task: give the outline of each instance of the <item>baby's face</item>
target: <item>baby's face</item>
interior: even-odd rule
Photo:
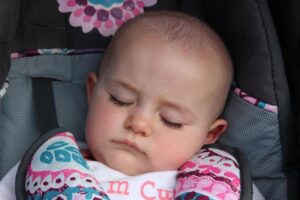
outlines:
[[[226,125],[224,120],[213,120],[211,114],[213,103],[212,96],[216,96],[210,89],[212,76],[208,76],[210,72],[204,67],[198,66],[206,64],[188,52],[174,44],[168,45],[163,45],[161,40],[153,38],[139,37],[138,40],[133,40],[117,45],[109,62],[104,75],[98,80],[96,74],[90,74],[88,82],[88,91],[89,110],[86,127],[86,137],[88,144],[95,159],[115,169],[130,175],[134,175],[152,171],[176,170],[206,143],[211,143],[215,141]]]

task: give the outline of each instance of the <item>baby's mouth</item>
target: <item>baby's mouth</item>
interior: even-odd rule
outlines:
[[[139,147],[136,143],[126,139],[121,139],[119,140],[112,140],[112,143],[116,144],[120,146],[124,146],[125,148],[132,149],[136,151],[140,152],[144,154],[144,153]]]

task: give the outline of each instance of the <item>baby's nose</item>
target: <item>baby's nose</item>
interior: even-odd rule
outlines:
[[[145,114],[147,113],[137,112],[133,112],[126,120],[124,124],[124,126],[126,129],[130,129],[132,131],[137,134],[141,134],[143,136],[147,137],[151,135],[151,126],[150,117]]]

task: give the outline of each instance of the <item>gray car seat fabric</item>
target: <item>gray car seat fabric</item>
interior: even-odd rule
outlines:
[[[87,107],[86,103],[85,84],[87,73],[96,69],[99,64],[100,54],[87,54],[83,55],[75,55],[69,56],[59,55],[37,56],[12,60],[12,65],[9,75],[10,83],[9,88],[5,96],[1,99],[0,104],[1,113],[0,118],[0,171],[0,178],[19,160],[34,141],[41,135],[37,121],[37,112],[33,100],[31,80],[32,77],[45,77],[55,79],[53,85],[56,108],[59,125],[66,128],[74,133],[78,140],[84,140],[84,124]]]
[[[223,117],[228,120],[228,128],[220,140],[220,143],[238,147],[247,157],[249,161],[252,175],[254,182],[264,195],[268,199],[287,199],[286,193],[287,189],[287,184],[286,177],[282,170],[282,163],[281,165],[282,154],[279,132],[278,115],[250,104],[239,97],[235,94],[230,94],[223,116]]]

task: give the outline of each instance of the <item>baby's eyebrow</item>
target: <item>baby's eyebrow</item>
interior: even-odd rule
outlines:
[[[115,85],[116,84],[121,86],[129,90],[134,93],[138,94],[140,93],[138,89],[130,84],[130,83],[123,81],[119,79],[112,79],[110,80],[109,81],[109,82]]]

